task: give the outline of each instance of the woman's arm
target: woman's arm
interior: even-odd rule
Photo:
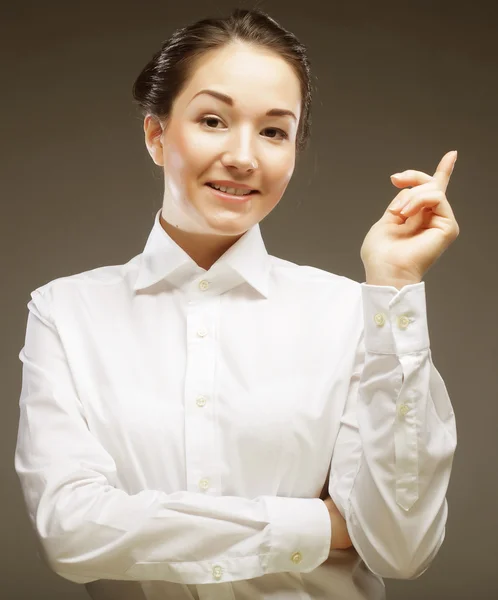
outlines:
[[[50,292],[36,290],[30,302],[25,344],[19,355],[23,363],[19,426],[15,463],[30,518],[44,550],[49,566],[61,576],[78,583],[86,583],[99,579],[140,580],[160,580],[196,584],[249,579],[276,572],[311,572],[328,558],[331,535],[330,518],[323,501],[318,498],[297,498],[262,496],[252,499],[233,496],[217,496],[185,491],[170,493],[149,489],[131,495],[113,485],[117,478],[115,461],[87,426],[84,409],[77,394],[72,375],[50,306]]]
[[[448,511],[446,497],[456,445],[456,425],[452,406],[443,379],[433,364],[429,343],[425,298],[425,284],[421,282],[398,289],[388,286],[362,285],[358,319],[362,326],[345,407],[331,462],[329,495],[347,522],[347,529],[356,550],[370,569],[381,577],[407,579],[418,577],[428,568],[443,542]]]

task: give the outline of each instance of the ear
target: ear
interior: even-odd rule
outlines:
[[[148,151],[152,159],[157,166],[164,166],[163,153],[163,146],[162,142],[163,128],[161,123],[154,115],[146,115],[144,122],[144,127],[145,143]]]

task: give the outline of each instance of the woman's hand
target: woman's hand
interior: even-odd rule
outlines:
[[[459,234],[459,227],[445,193],[452,173],[456,158],[456,152],[449,152],[443,156],[435,172],[432,176],[423,172],[410,170],[390,176],[392,183],[397,187],[402,189],[388,207],[380,220],[371,227],[363,243],[360,253],[367,275],[367,282],[382,285],[384,280],[399,281],[402,285],[421,282],[427,271],[455,239]]]
[[[329,511],[332,533],[330,550],[342,549],[346,549],[352,546],[352,543],[348,533],[346,522],[342,515],[331,498],[327,497],[324,501]]]

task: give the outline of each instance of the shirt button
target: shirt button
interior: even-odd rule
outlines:
[[[201,280],[199,284],[199,288],[204,291],[208,289],[210,284],[209,283],[207,280]]]
[[[209,488],[209,480],[205,478],[204,478],[200,480],[198,485],[200,489],[205,490]]]
[[[196,402],[199,407],[203,407],[206,403],[206,398],[202,396],[198,396],[200,397],[197,397]]]
[[[400,315],[397,320],[398,326],[400,329],[406,329],[410,322],[410,319],[405,315]]]
[[[203,327],[202,327],[197,330],[197,334],[199,337],[203,337],[207,335],[207,329]]]
[[[374,320],[377,325],[381,327],[384,326],[385,322],[385,316],[383,313],[379,313],[375,315]]]
[[[221,566],[217,565],[213,567],[212,571],[214,578],[218,580],[221,578],[222,574],[223,571]]]
[[[402,404],[399,408],[399,413],[401,416],[405,416],[409,411],[410,409],[408,405],[404,404]]]
[[[302,556],[300,552],[296,552],[291,556],[291,560],[296,564],[300,563],[302,559]]]

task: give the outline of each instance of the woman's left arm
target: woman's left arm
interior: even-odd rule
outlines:
[[[407,171],[398,178],[397,187],[417,186],[402,191],[382,217],[369,231],[361,250],[367,281],[361,285],[363,328],[356,354],[346,405],[332,459],[328,490],[330,496],[346,520],[349,534],[355,548],[372,571],[385,578],[414,579],[426,571],[444,541],[448,510],[446,496],[457,440],[455,416],[444,382],[432,361],[427,321],[424,274],[458,235],[458,227],[445,194],[456,156],[450,152],[443,157],[433,177],[417,171]],[[409,202],[408,210],[404,216],[398,211]]]

